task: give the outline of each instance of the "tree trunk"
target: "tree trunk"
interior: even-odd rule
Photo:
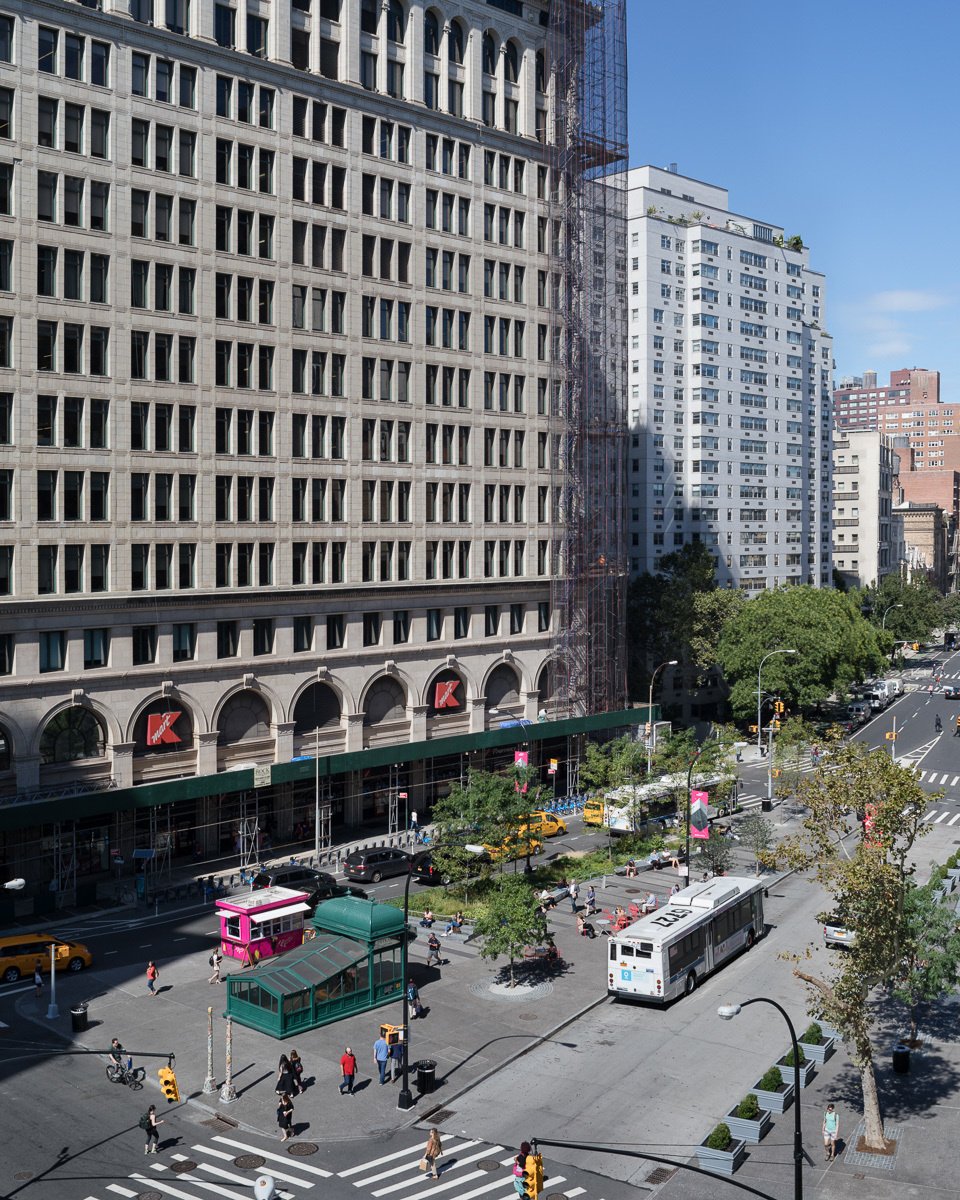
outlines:
[[[858,1067],[861,1078],[861,1085],[864,1104],[864,1142],[870,1150],[884,1150],[886,1146],[877,1090],[873,1060],[871,1056],[861,1061]]]
[[[918,1006],[912,1005],[910,1008],[910,1034],[911,1044],[916,1041],[918,1030]]]
[[[514,960],[511,955],[510,962],[510,987],[513,988],[515,987],[514,971]]]

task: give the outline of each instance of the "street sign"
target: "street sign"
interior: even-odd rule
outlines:
[[[690,836],[696,839],[709,839],[709,826],[707,808],[709,797],[707,791],[692,790],[690,794]]]
[[[259,764],[254,767],[254,777],[253,782],[255,788],[269,786],[271,782],[271,764]]]

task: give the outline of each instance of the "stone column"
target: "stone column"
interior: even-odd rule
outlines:
[[[469,733],[480,733],[484,731],[486,726],[486,696],[479,696],[470,698],[470,712]]]
[[[275,762],[289,762],[294,756],[294,740],[295,722],[278,722],[272,724],[271,729],[275,742]]]
[[[520,76],[520,95],[518,119],[518,133],[534,140],[536,136],[536,95],[535,91],[536,73],[536,49],[528,46],[523,53]],[[528,194],[536,194],[532,190],[535,185],[535,178],[528,186]]]
[[[464,117],[475,122],[482,122],[482,31],[476,27],[472,27],[467,36],[464,57],[465,62]],[[482,180],[482,162],[474,168],[474,178]]]
[[[382,95],[387,95],[387,71],[388,55],[387,22],[389,4],[387,0],[381,0],[381,4],[378,22],[377,43],[377,57],[376,90]]]
[[[197,761],[196,774],[200,776],[217,774],[217,744],[219,733],[218,729],[205,732],[197,732],[194,737],[197,748]]]
[[[362,750],[364,739],[364,724],[365,712],[345,714],[346,724],[346,739],[345,752],[352,752]]]
[[[423,82],[424,70],[423,5],[419,3],[412,3],[408,8],[405,43],[405,81],[404,92],[405,98],[414,103],[422,103],[424,98]]]
[[[125,788],[134,786],[133,760],[136,747],[136,742],[116,743],[112,746],[112,772],[114,780],[118,788]]]
[[[410,736],[409,740],[413,742],[427,740],[427,723],[428,705],[415,705],[408,708],[408,718],[410,722]]]

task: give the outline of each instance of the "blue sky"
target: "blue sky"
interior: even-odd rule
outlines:
[[[958,249],[951,234],[960,181],[960,102],[958,98],[960,7],[940,0],[808,0],[803,4],[774,0],[686,0],[680,5],[627,0],[630,165],[678,163],[679,172],[728,188],[733,210],[783,225],[788,235],[799,233],[810,248],[810,264],[827,275],[826,326],[833,335],[838,377],[876,368],[882,383],[892,368],[919,366],[941,370],[944,399],[960,400]]]

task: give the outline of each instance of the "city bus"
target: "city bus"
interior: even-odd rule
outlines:
[[[689,886],[667,899],[666,903],[618,933],[610,933],[607,993],[616,997],[628,997],[663,1004],[693,991],[699,982],[743,949],[749,949],[764,933],[763,882],[754,878],[723,876]]]

